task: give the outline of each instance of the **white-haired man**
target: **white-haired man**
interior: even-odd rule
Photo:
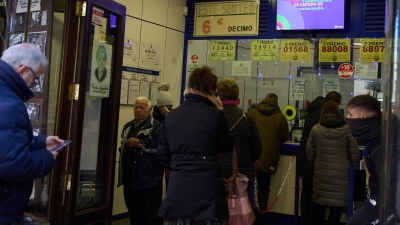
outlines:
[[[44,176],[50,172],[55,163],[57,153],[49,150],[53,148],[64,141],[55,136],[33,136],[33,131],[24,102],[33,97],[33,92],[29,89],[39,82],[39,75],[42,74],[48,63],[48,61],[43,53],[35,46],[31,44],[25,43],[12,46],[4,51],[0,61],[0,119],[0,142],[2,146],[0,148],[0,224],[12,224],[17,221],[23,220],[23,211],[27,203],[32,190],[34,180]]]
[[[163,219],[156,216],[161,205],[162,197],[162,181],[163,169],[160,161],[156,159],[156,154],[161,125],[162,124],[150,116],[152,110],[150,100],[144,97],[137,97],[134,107],[134,114],[135,118],[131,121],[125,124],[122,131],[122,141],[120,149],[120,161],[118,186],[124,185],[124,197],[130,220],[130,224],[155,225],[162,225]]]

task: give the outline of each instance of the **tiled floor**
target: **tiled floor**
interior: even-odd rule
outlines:
[[[112,225],[130,225],[129,220],[128,218],[120,220],[113,222],[112,221]],[[166,225],[167,225],[167,223],[163,223]]]
[[[129,219],[123,219],[121,220],[117,220],[119,221],[112,222],[112,225],[129,225],[130,223],[129,224]]]

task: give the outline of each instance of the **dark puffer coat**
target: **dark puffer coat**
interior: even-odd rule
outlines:
[[[314,169],[313,188],[313,202],[320,205],[329,206],[342,207],[347,204],[348,188],[348,169],[350,164],[358,165],[359,159],[359,154],[357,142],[350,133],[349,129],[342,115],[332,114],[325,114],[323,117],[323,122],[314,126],[310,134],[307,145],[307,155],[310,165],[313,165]]]
[[[308,162],[306,152],[309,135],[312,129],[319,121],[322,108],[326,101],[324,97],[319,96],[309,104],[307,108],[308,112],[304,119],[304,123],[300,145],[299,152],[296,159],[297,171],[302,178],[311,178],[313,175],[313,168]]]
[[[254,172],[253,163],[259,158],[261,154],[262,148],[261,142],[256,124],[252,118],[249,114],[245,113],[245,117],[241,119],[230,133],[234,138],[237,157],[238,168],[238,172],[246,176],[251,180],[254,180]],[[223,104],[223,110],[229,128],[233,127],[238,120],[242,117],[243,111],[235,105],[229,104]],[[232,153],[225,153],[220,155],[219,161],[221,166],[222,176],[227,180],[232,174]]]
[[[161,129],[159,144],[157,151],[157,155],[162,161],[163,166],[171,170],[167,193],[159,211],[158,216],[166,218],[171,220],[176,219],[183,219],[203,221],[208,220],[217,221],[226,220],[229,216],[226,197],[220,167],[218,161],[218,153],[223,153],[232,151],[234,142],[230,136],[225,117],[223,112],[215,107],[213,103],[207,98],[199,95],[191,94],[185,94],[186,101],[168,114]]]

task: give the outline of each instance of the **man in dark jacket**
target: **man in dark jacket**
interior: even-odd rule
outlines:
[[[134,107],[134,114],[135,118],[131,121],[125,124],[121,135],[122,139],[120,150],[120,159],[118,187],[124,184],[124,197],[130,220],[130,224],[157,225],[162,225],[163,219],[156,216],[161,205],[162,195],[162,176],[163,172],[160,161],[156,159],[156,155],[161,124],[157,120],[153,119],[150,115],[152,109],[150,100],[144,97],[137,97]]]
[[[366,166],[370,175],[369,178],[370,198],[364,201],[361,207],[350,219],[346,225],[372,224],[379,224],[379,184],[380,162],[380,153],[381,129],[381,111],[380,102],[372,96],[366,95],[361,95],[351,98],[347,105],[348,113],[346,120],[351,133],[358,142],[364,142],[366,147],[363,154],[364,156],[360,163]]]
[[[33,186],[33,181],[48,174],[54,166],[57,152],[48,151],[64,141],[55,136],[33,136],[33,131],[24,102],[33,97],[33,93],[30,89],[39,81],[39,76],[35,74],[43,74],[45,67],[49,64],[44,54],[34,45],[25,43],[23,44],[15,45],[4,52],[0,61],[0,119],[0,143],[2,143],[0,149],[0,224],[5,225],[13,224],[13,222],[22,220],[24,208],[28,202]]]
[[[261,156],[256,163],[258,187],[259,191],[258,201],[260,210],[266,210],[268,202],[271,175],[275,175],[279,160],[281,148],[281,144],[287,140],[289,136],[288,124],[278,105],[278,95],[271,93],[266,96],[266,99],[257,105],[256,108],[250,111],[250,115],[253,117],[258,128],[262,144],[262,151]],[[263,216],[258,215],[259,224],[263,224]]]
[[[307,142],[311,131],[314,125],[315,125],[319,122],[322,108],[324,104],[328,101],[333,101],[339,105],[340,105],[342,96],[337,91],[332,91],[327,94],[325,98],[321,96],[319,96],[309,104],[307,108],[308,112],[304,119],[304,124],[302,132],[302,136],[300,144],[299,152],[297,156],[297,173],[301,176],[302,182],[301,205],[301,209],[302,225],[312,225],[313,211],[313,203],[312,199],[313,193],[313,168],[308,162],[306,154]]]

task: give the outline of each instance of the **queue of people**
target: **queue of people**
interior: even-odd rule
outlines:
[[[288,124],[278,105],[278,95],[270,93],[248,113],[238,107],[239,88],[234,80],[227,78],[219,80],[211,68],[204,66],[194,70],[190,75],[184,95],[185,100],[179,107],[172,109],[174,104],[167,83],[160,83],[156,106],[152,107],[150,100],[144,97],[137,97],[133,110],[134,118],[126,123],[122,129],[118,186],[123,186],[124,197],[131,224],[160,225],[166,220],[169,225],[220,225],[227,224],[229,214],[225,190],[222,178],[228,179],[232,173],[232,152],[235,147],[238,160],[238,172],[248,177],[248,197],[251,205],[258,201],[260,209],[254,211],[257,217],[257,224],[266,224],[264,216],[268,201],[271,176],[276,174],[282,143],[289,139]],[[371,96],[363,95],[352,98],[347,104],[348,114],[346,120],[339,109],[341,94],[332,91],[324,97],[318,97],[309,106],[299,151],[298,166],[303,183],[301,203],[303,224],[322,225],[325,220],[325,208],[330,207],[329,224],[339,224],[342,211],[347,202],[348,165],[365,164],[370,174],[369,181],[371,196],[348,222],[349,225],[372,223],[378,219],[379,174],[381,113],[379,102]],[[4,52],[0,61],[0,115],[8,120],[0,120],[0,139],[4,145],[0,149],[0,224],[18,224],[29,197],[34,179],[44,176],[53,168],[58,153],[49,150],[64,141],[56,136],[33,136],[29,116],[23,103],[33,96],[31,89],[39,79],[36,74],[42,74],[49,61],[35,45],[25,43],[13,46]],[[162,201],[162,183],[164,172],[168,185],[166,196]],[[257,178],[259,186],[259,199],[254,199],[254,182]],[[357,142],[366,145],[361,162]]]

